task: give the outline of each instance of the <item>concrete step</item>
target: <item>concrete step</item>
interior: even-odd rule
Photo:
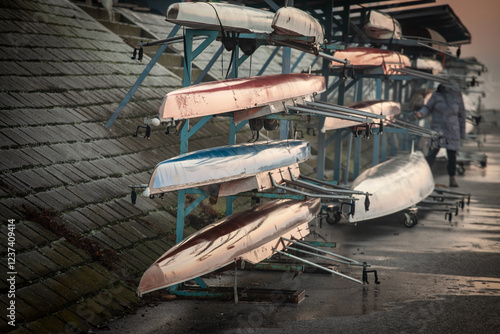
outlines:
[[[136,48],[139,42],[156,41],[155,37],[115,11],[115,21],[109,21],[108,14],[106,10],[102,7],[93,6],[89,6],[82,2],[76,1],[75,3],[83,10],[94,18],[104,26],[122,38],[131,47]],[[183,74],[183,69],[184,63],[183,56],[171,48],[167,48],[158,61],[158,63],[165,67],[178,76],[182,78]],[[158,49],[158,46],[144,47],[144,54],[152,58]],[[192,72],[192,77],[196,78],[204,71],[193,65]],[[211,81],[216,80],[207,74],[203,81]],[[121,7],[127,7],[127,4],[120,4]]]
[[[180,55],[175,54],[163,53],[160,57],[158,61],[158,63],[167,68],[171,70],[174,68],[183,68],[183,57]],[[151,58],[155,55],[156,50],[153,52],[145,52],[146,55]]]
[[[156,38],[140,27],[132,24],[121,22],[113,22],[106,20],[98,20],[98,22],[116,34],[122,36],[122,35],[129,36],[133,36],[144,39],[145,38],[153,40]]]
[[[149,12],[152,10],[148,7],[141,7],[140,5],[125,3],[116,3],[112,6],[116,7],[127,8],[137,12]]]
[[[183,77],[183,67],[168,67],[169,70],[181,78]],[[192,70],[192,76],[193,80],[192,81],[196,80],[196,78],[204,71],[201,69],[193,67]],[[207,75],[202,82],[213,81],[214,79]]]
[[[95,19],[105,21],[103,20],[109,21],[109,16],[107,11],[103,7],[91,6],[87,5],[83,2],[74,1],[74,3],[84,11]],[[115,22],[127,22],[128,20],[115,11],[114,14]]]

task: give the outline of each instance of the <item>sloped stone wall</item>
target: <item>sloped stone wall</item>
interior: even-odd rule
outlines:
[[[146,183],[155,163],[179,154],[179,137],[164,134],[164,129],[154,129],[151,139],[133,138],[132,134],[145,116],[155,115],[165,93],[181,86],[179,79],[162,66],[156,66],[109,131],[103,125],[148,63],[131,60],[132,49],[116,36],[69,1],[61,0],[5,0],[0,3],[0,217],[1,221],[0,240],[1,270],[0,291],[0,332],[36,333],[85,332],[117,314],[121,314],[141,302],[135,295],[138,278],[153,261],[174,243],[176,194],[167,194],[162,201],[142,199],[132,206],[128,185]],[[223,145],[228,143],[227,119],[214,119],[190,140],[190,150]],[[8,325],[12,320],[5,311],[15,301],[15,326]],[[9,244],[9,232],[14,242]],[[13,276],[13,282],[6,279]]]

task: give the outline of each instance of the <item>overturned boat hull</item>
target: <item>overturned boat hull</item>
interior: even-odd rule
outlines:
[[[415,66],[417,69],[430,71],[432,74],[436,75],[443,72],[443,66],[442,62],[438,61],[438,60],[426,57],[420,57],[416,59]]]
[[[281,7],[276,13],[272,22],[272,27],[275,33],[280,35],[284,35],[308,37],[314,37],[314,43],[323,43],[324,39],[324,30],[321,24],[314,17],[299,9],[292,7]]]
[[[371,193],[369,211],[365,210],[363,203],[362,196],[355,204],[354,215],[350,215],[348,220],[353,223],[377,218],[392,214],[406,209],[418,203],[431,194],[435,186],[433,176],[430,168],[422,152],[418,151],[410,154],[399,155],[387,161],[366,170],[354,180],[351,189]]]
[[[200,230],[176,245],[164,254],[146,270],[141,279],[138,289],[138,294],[141,295],[187,281],[224,267],[232,263],[236,260],[243,260],[255,263],[262,261],[275,253],[274,249],[284,250],[284,244],[280,237],[301,239],[309,233],[308,222],[318,214],[321,205],[319,198],[306,201],[290,200],[276,200],[255,206],[250,209],[231,215]]]
[[[217,147],[188,153],[163,161],[156,166],[150,180],[147,191],[152,195],[189,188],[205,186],[243,179],[279,168],[294,165],[307,160],[311,155],[310,142],[298,140],[280,140],[282,141],[264,142]]]
[[[159,111],[159,120],[164,121],[193,118],[244,110],[250,115],[250,110],[257,110],[269,104],[276,103],[280,104],[284,101],[302,97],[310,100],[316,94],[325,91],[325,78],[321,76],[292,73],[288,74],[268,75],[244,78],[230,79],[220,81],[203,83],[179,89],[168,93],[161,104]]]
[[[393,18],[389,15],[381,12],[372,10],[368,15],[364,26],[364,30],[367,35],[372,38],[377,39],[400,39],[402,34],[401,26],[397,20]]]
[[[244,6],[221,3],[193,2],[184,2],[182,3],[175,3],[169,6],[166,15],[166,20],[173,23],[192,28],[221,31],[222,28],[226,32],[261,33],[272,33],[271,23],[274,17],[274,13],[262,10]]]
[[[400,103],[394,101],[384,100],[374,100],[372,101],[364,101],[358,102],[348,105],[349,108],[355,109],[361,111],[373,113],[375,115],[384,115],[388,119],[392,118],[401,112],[401,108]],[[359,122],[357,122],[329,117],[325,117],[324,130],[326,131],[355,126],[359,125]],[[382,122],[382,119],[375,122],[378,123]]]
[[[335,57],[342,59],[348,59],[351,65],[355,68],[383,67],[384,74],[398,74],[397,69],[407,67],[411,67],[411,62],[408,57],[395,51],[383,49],[364,47],[350,47],[335,53]],[[339,65],[333,63],[334,67]]]

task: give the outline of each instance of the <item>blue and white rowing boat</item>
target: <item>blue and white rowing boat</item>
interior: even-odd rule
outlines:
[[[283,167],[294,166],[310,158],[311,153],[310,142],[298,140],[280,140],[282,141],[262,142],[233,145],[206,149],[188,153],[160,162],[155,168],[152,175],[145,195],[153,195],[171,191],[199,187],[245,179]]]

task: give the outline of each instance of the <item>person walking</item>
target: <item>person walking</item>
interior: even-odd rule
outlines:
[[[457,152],[460,148],[461,143],[461,139],[465,139],[465,123],[466,117],[464,104],[460,90],[456,87],[440,84],[429,100],[416,114],[417,118],[423,118],[432,115],[430,126],[432,130],[442,133],[444,138],[440,142],[437,147],[430,147],[426,160],[431,168],[440,149],[440,148],[446,148],[448,160],[447,170],[449,177],[449,187],[458,187],[455,177],[456,171],[456,166]]]

